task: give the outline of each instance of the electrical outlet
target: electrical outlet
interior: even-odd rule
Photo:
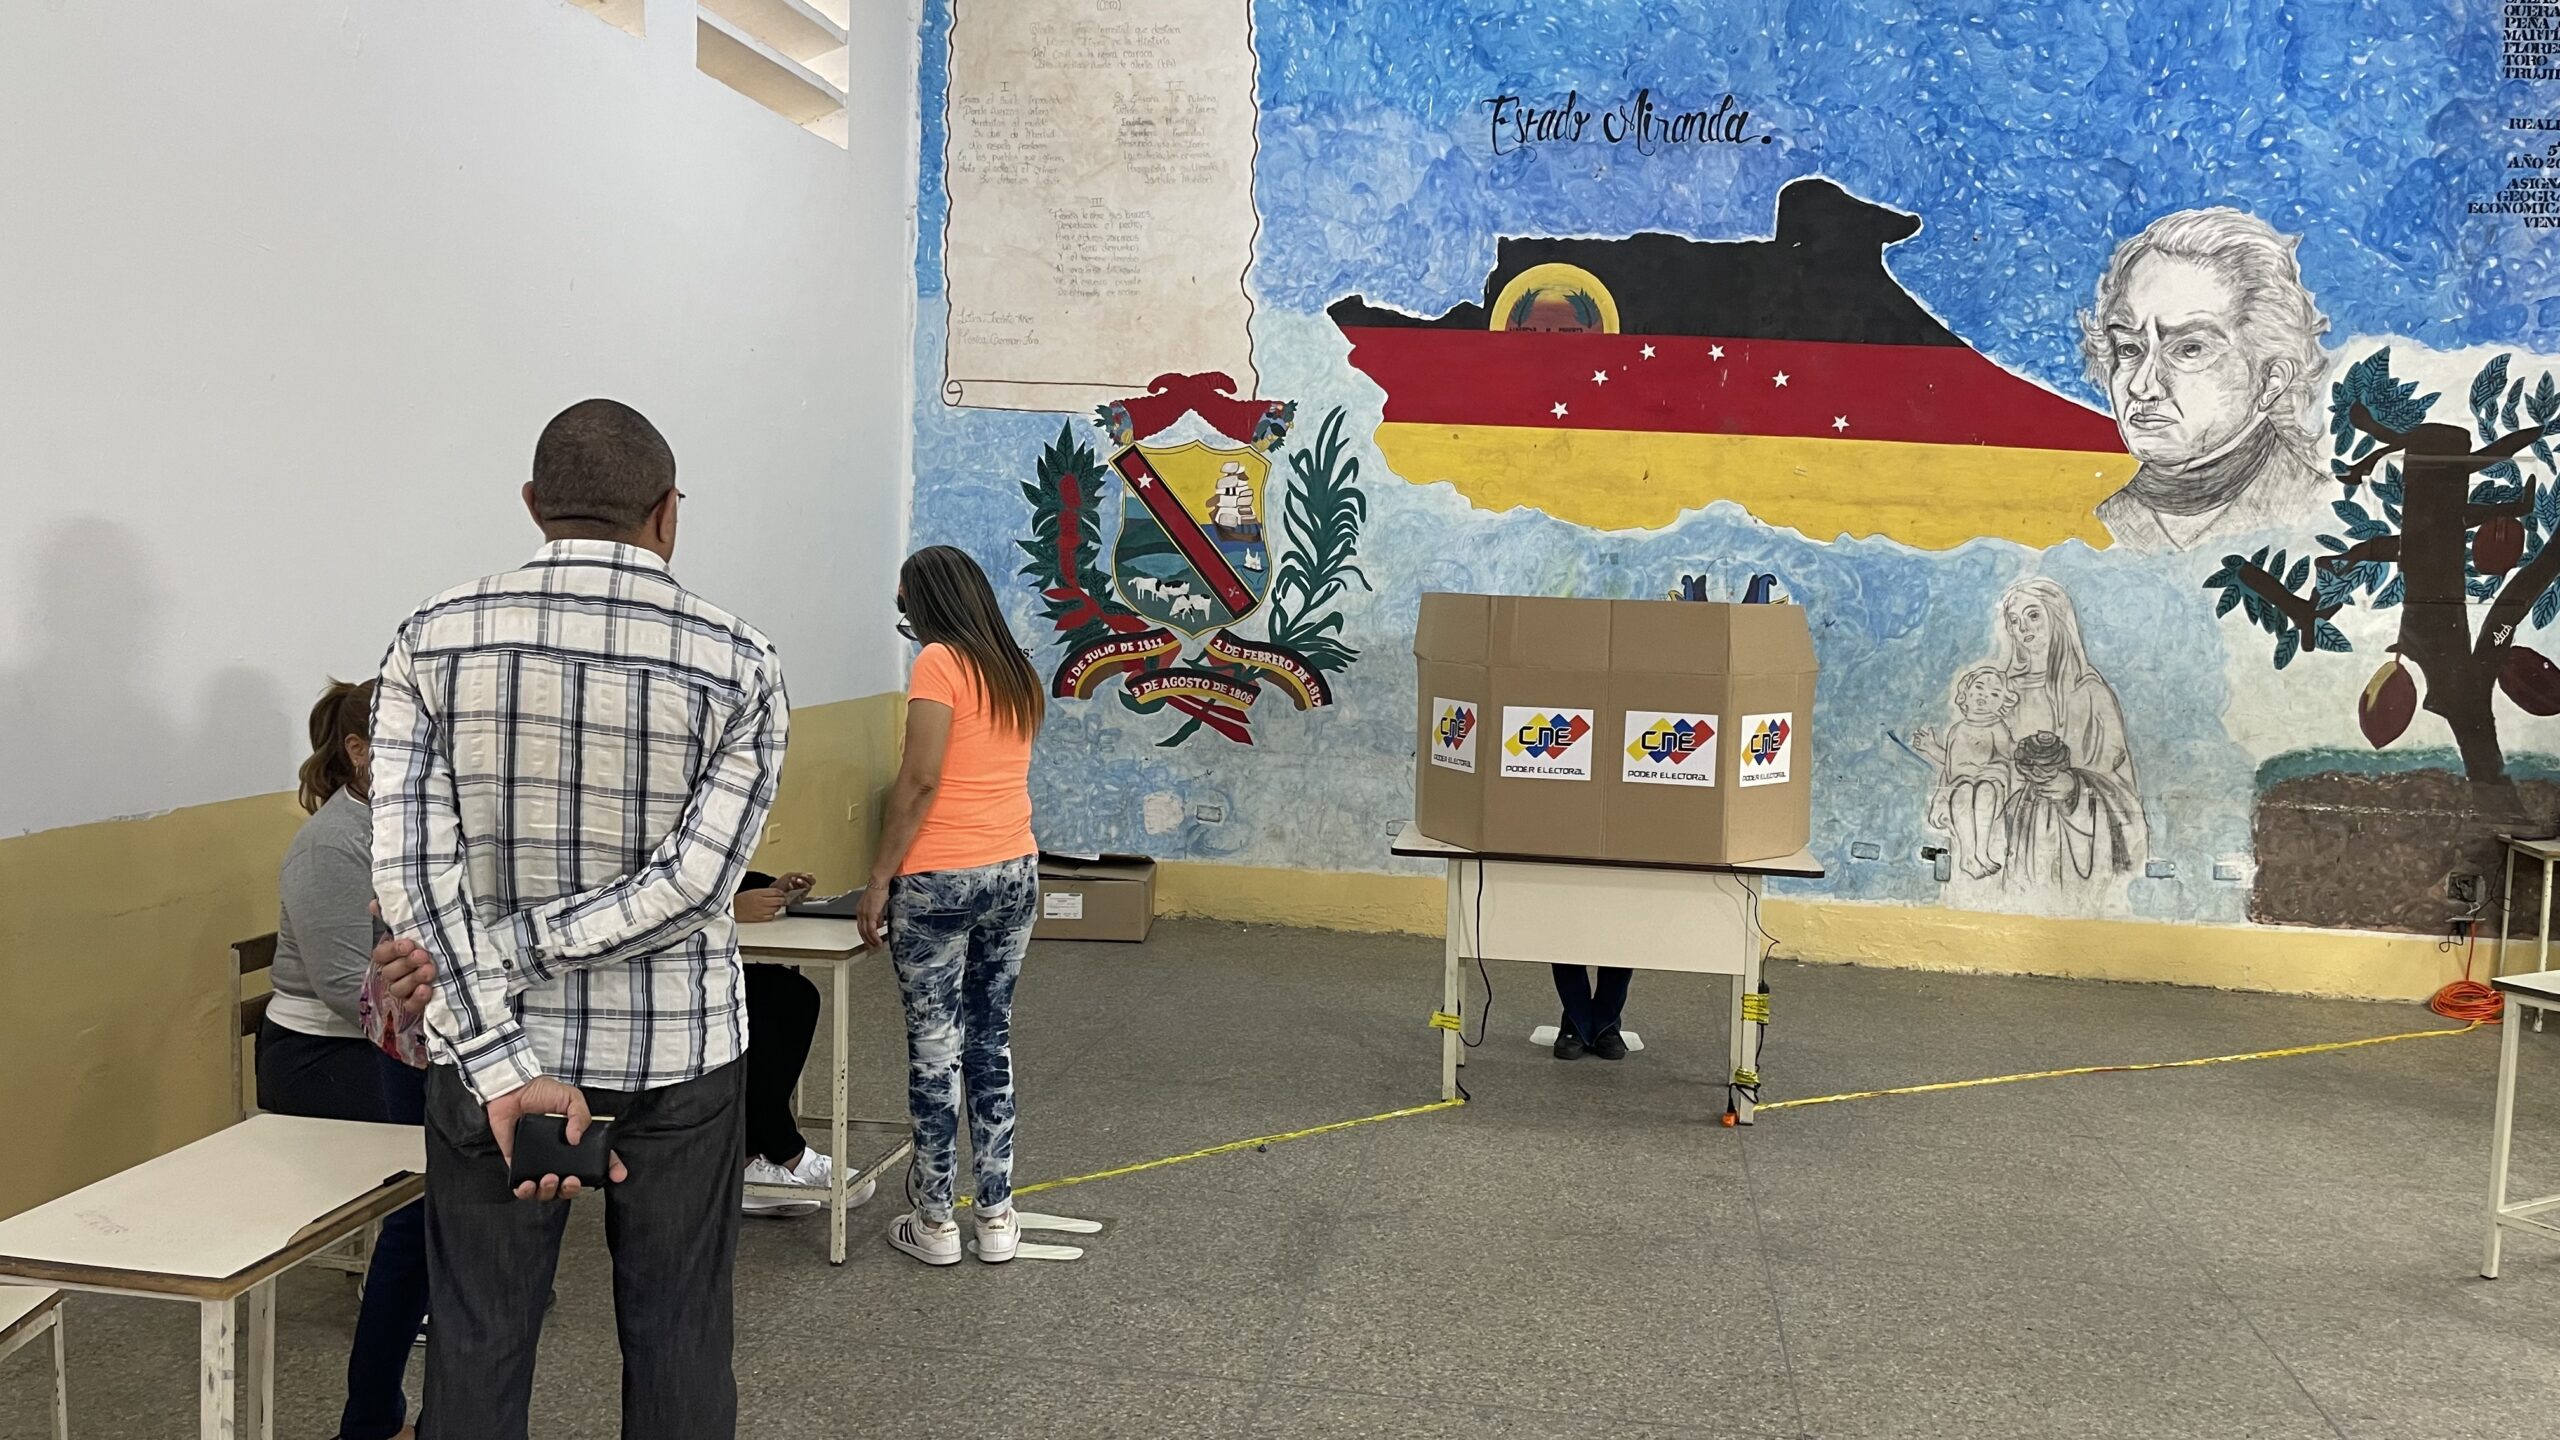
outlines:
[[[1881,847],[1875,842],[1854,842],[1851,848],[1851,855],[1854,860],[1869,861],[1880,859]]]
[[[2475,906],[2481,903],[2481,877],[2477,874],[2457,874],[2449,876],[2447,886],[2448,896],[2452,903]]]
[[[2224,856],[2215,861],[2212,872],[2214,879],[2219,882],[2238,883],[2247,881],[2250,873],[2250,862],[2246,857]]]
[[[1225,817],[1225,808],[1223,804],[1215,803],[1203,803],[1194,808],[1194,818],[1202,824],[1222,824]]]
[[[1935,861],[1948,858],[1950,854],[1948,847],[1924,845],[1919,852],[1919,858],[1925,861]]]
[[[2147,862],[2145,872],[2147,878],[2156,879],[2174,879],[2178,873],[2174,860],[2155,859]]]

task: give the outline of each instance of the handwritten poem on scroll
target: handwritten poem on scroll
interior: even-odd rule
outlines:
[[[1251,199],[1255,79],[1248,0],[954,0],[945,170],[949,202],[945,262],[949,322],[944,399],[955,406],[1072,412],[1140,393],[1156,374],[1223,371],[1250,395],[1249,298],[1244,285],[1257,223]]]

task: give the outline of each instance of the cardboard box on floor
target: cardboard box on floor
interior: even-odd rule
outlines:
[[[1485,852],[1647,862],[1744,863],[1792,856],[1809,841],[1812,714],[1817,671],[1805,611],[1797,606],[1508,597],[1434,593],[1423,596],[1415,643],[1418,670],[1416,827],[1434,839]]]
[[[1143,856],[1108,854],[1089,858],[1042,853],[1039,860],[1041,912],[1033,933],[1034,939],[1051,940],[1140,942],[1146,939],[1152,924],[1156,861]]]

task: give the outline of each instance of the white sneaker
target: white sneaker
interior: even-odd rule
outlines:
[[[1001,1213],[989,1215],[973,1211],[977,1256],[984,1263],[1003,1263],[1015,1258],[1020,1236],[1020,1227],[1015,1210],[1010,1205]]]
[[[822,1209],[832,1180],[833,1158],[810,1147],[805,1150],[796,1165],[787,1169],[759,1157],[749,1161],[744,1178],[747,1185],[785,1186],[817,1192],[812,1198],[747,1194],[742,1200],[744,1213],[778,1218],[810,1214]],[[848,1208],[861,1206],[876,1194],[876,1180],[864,1176],[848,1188]]]
[[[929,1265],[949,1266],[958,1264],[962,1258],[962,1244],[959,1227],[949,1220],[933,1226],[916,1212],[911,1211],[899,1217],[886,1237],[893,1247]]]

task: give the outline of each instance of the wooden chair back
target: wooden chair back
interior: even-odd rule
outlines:
[[[236,1026],[231,1035],[232,1098],[235,1117],[244,1119],[248,1114],[248,1071],[242,1055],[242,1042],[257,1034],[271,1000],[271,991],[245,997],[245,981],[250,975],[273,968],[277,938],[273,932],[237,942],[230,947],[235,961],[231,978],[231,997]]]

